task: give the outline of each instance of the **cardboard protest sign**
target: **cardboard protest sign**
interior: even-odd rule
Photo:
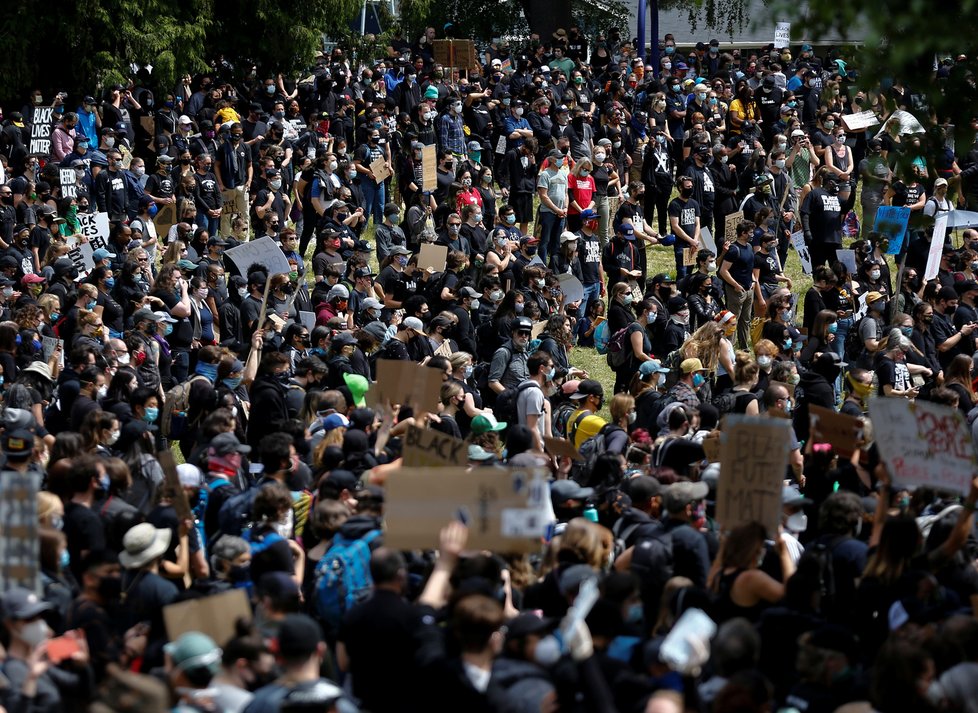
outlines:
[[[695,266],[696,262],[696,255],[699,250],[689,247],[687,248],[683,248],[683,266]]]
[[[453,352],[450,340],[445,340],[434,352],[434,356],[443,356],[447,358],[450,358]]]
[[[720,438],[720,431],[714,430],[704,437],[702,443],[703,448],[706,458],[710,463],[714,463],[720,460],[721,447]]]
[[[427,192],[434,192],[437,188],[437,150],[435,144],[425,146],[422,150],[422,191]]]
[[[711,251],[714,255],[718,254],[716,243],[711,231],[708,227],[701,227],[700,235],[703,246],[707,249]]]
[[[266,271],[269,277],[275,274],[290,272],[291,268],[287,258],[273,239],[267,236],[256,239],[225,251],[225,267],[235,274],[246,276],[251,265],[260,264]]]
[[[443,272],[446,266],[448,250],[448,246],[429,243],[422,243],[418,257],[418,269],[424,271],[430,267],[436,272]]]
[[[378,359],[377,364],[377,385],[368,392],[381,404],[389,401],[395,404],[410,405],[417,411],[435,412],[438,406],[442,380],[440,371],[423,366],[417,363],[406,361]]]
[[[157,458],[164,472],[166,481],[173,494],[172,503],[177,516],[181,520],[194,518],[191,510],[187,496],[179,480],[174,457],[170,450],[158,452]]]
[[[905,236],[910,215],[910,208],[903,206],[887,206],[883,205],[878,207],[873,230],[888,241],[886,255],[895,255],[899,254]]]
[[[978,473],[978,462],[968,426],[960,410],[923,401],[911,402],[901,398],[878,397],[870,400],[869,407],[874,436],[881,457],[888,467],[893,481],[901,486],[910,485],[927,486],[964,494],[968,493],[972,480]]]
[[[315,328],[316,314],[313,312],[303,311],[299,311],[298,314],[300,322],[305,327],[311,332]]]
[[[158,235],[165,237],[173,225],[177,223],[176,204],[166,204],[159,206],[156,216],[153,219]]]
[[[861,419],[843,414],[815,405],[809,405],[810,428],[812,441],[830,444],[842,457],[849,457],[862,443],[864,438],[863,423]]]
[[[77,185],[73,168],[61,168],[59,171],[59,180],[62,198],[77,198]]]
[[[244,589],[233,589],[207,597],[192,599],[163,607],[163,617],[168,638],[171,642],[187,632],[198,631],[210,636],[219,646],[225,645],[235,634],[236,622],[240,619],[250,622],[252,618],[252,611]]]
[[[463,468],[467,466],[468,447],[465,441],[432,429],[424,429],[414,426],[410,426],[404,439],[403,450],[403,467],[459,467]]]
[[[370,171],[373,173],[376,183],[381,183],[391,176],[391,172],[387,169],[387,164],[384,158],[382,156],[369,164]]]
[[[779,49],[788,48],[790,45],[790,38],[791,22],[777,22],[776,24],[774,36],[774,48]]]
[[[16,586],[24,587],[32,591],[39,592],[39,576],[38,565],[40,553],[38,535],[38,519],[36,497],[36,488],[32,474],[6,470],[0,480],[0,552],[0,591],[6,591]]]
[[[543,320],[534,323],[531,329],[531,339],[537,339],[542,334],[545,329],[547,325],[547,320]]]
[[[452,521],[460,521],[469,528],[467,548],[507,553],[526,553],[538,551],[546,528],[554,521],[549,489],[541,470],[506,470],[480,468],[470,472],[460,468],[419,469],[403,468],[391,473],[386,484],[385,517],[385,545],[397,549],[425,549],[437,547],[439,529]]]
[[[563,298],[562,304],[565,305],[581,301],[584,297],[584,286],[572,273],[565,273],[557,276]]]
[[[847,130],[852,132],[863,131],[879,124],[879,120],[874,111],[869,110],[842,116],[842,123]]]
[[[568,457],[575,461],[583,461],[584,459],[570,441],[566,439],[543,436],[546,452],[558,458]]]
[[[946,238],[946,232],[949,215],[946,211],[937,215],[935,219],[924,277],[924,281],[926,282],[936,277],[939,271],[943,248]]]
[[[53,130],[53,115],[54,111],[52,106],[38,106],[33,108],[30,138],[29,153],[33,155],[49,155],[51,151],[51,137]]]
[[[729,415],[725,417],[721,440],[721,474],[718,484],[716,517],[723,530],[729,530],[751,521],[761,522],[771,537],[776,536],[782,508],[781,492],[788,461],[789,448],[793,438],[791,426],[788,422],[778,419]]]
[[[91,245],[93,250],[98,248],[107,246],[109,237],[109,220],[108,213],[103,212],[95,213],[79,212],[77,216],[79,223],[79,233],[86,238]]]
[[[739,223],[744,220],[744,215],[743,211],[737,211],[726,216],[724,224],[724,242],[735,242],[737,233],[736,230]]]
[[[804,240],[804,235],[802,230],[791,234],[791,244],[798,254],[802,269],[804,274],[809,276],[813,274],[813,269],[811,257],[809,249]]]

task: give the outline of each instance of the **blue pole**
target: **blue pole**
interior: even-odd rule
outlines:
[[[645,65],[651,65],[655,77],[659,78],[659,45],[658,40],[659,28],[658,5],[658,0],[648,0],[651,29],[650,51]]]

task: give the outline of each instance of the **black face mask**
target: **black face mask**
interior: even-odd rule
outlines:
[[[687,200],[691,196],[693,192],[692,188],[682,188],[680,191],[680,196]]]
[[[530,246],[525,249],[526,254],[529,255],[536,255],[537,251],[537,247],[533,246]]]
[[[121,577],[117,576],[103,576],[99,581],[97,589],[99,597],[106,603],[110,603],[120,600],[122,589]]]

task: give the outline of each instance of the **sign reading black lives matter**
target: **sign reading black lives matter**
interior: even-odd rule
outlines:
[[[45,107],[34,107],[32,118],[29,153],[33,155],[49,155],[51,151],[51,137],[53,129],[53,106]]]

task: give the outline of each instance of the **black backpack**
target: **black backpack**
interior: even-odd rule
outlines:
[[[863,354],[865,350],[864,344],[860,336],[860,329],[865,320],[874,320],[877,324],[877,334],[879,337],[880,331],[880,325],[878,320],[870,315],[864,315],[850,330],[847,335],[844,346],[845,360],[848,362],[853,362],[859,359]]]
[[[670,532],[661,527],[660,529],[643,537],[634,545],[630,569],[640,580],[640,591],[646,616],[654,617],[658,615],[661,600],[665,586],[674,573],[673,539]]]
[[[511,425],[518,422],[518,411],[517,407],[519,395],[530,388],[535,388],[540,389],[539,384],[531,379],[523,382],[516,387],[507,389],[498,395],[495,406],[493,410],[498,421]]]
[[[847,604],[839,599],[839,589],[834,560],[834,551],[839,544],[847,538],[843,535],[833,537],[827,541],[817,542],[811,545],[806,551],[806,555],[813,558],[818,564],[819,587],[820,593],[820,607],[822,614],[833,620],[838,613],[839,607]]]

